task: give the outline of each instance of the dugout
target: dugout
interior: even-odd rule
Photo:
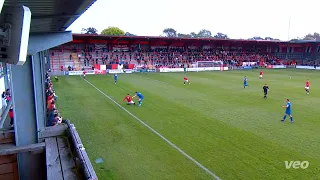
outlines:
[[[10,89],[11,93],[11,98],[6,107],[1,105],[0,138],[0,180],[5,179],[5,180],[18,179],[22,180],[65,179],[98,179],[89,160],[75,127],[70,123],[57,127],[50,128],[46,127],[46,119],[47,115],[45,101],[45,73],[48,67],[48,49],[69,42],[73,40],[72,33],[65,30],[95,2],[94,0],[0,0],[0,7],[1,11],[0,20],[0,89]],[[14,122],[14,129],[10,129],[8,125],[8,112],[11,105],[13,106]]]

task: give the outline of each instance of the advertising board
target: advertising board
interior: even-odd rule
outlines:
[[[314,66],[301,66],[297,65],[296,68],[299,69],[313,69],[314,70],[315,69]],[[320,67],[316,68],[316,69],[320,69],[318,68]]]
[[[191,72],[206,71],[220,71],[229,70],[229,68],[227,67],[202,67],[200,68],[187,68],[187,71]],[[160,72],[184,72],[184,68],[159,68]]]
[[[286,66],[284,65],[273,65],[272,69],[273,68],[277,69],[286,68]]]

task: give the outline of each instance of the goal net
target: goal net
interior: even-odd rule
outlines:
[[[206,71],[215,70],[217,68],[223,68],[223,61],[197,61],[195,65],[195,68],[197,69],[197,73],[199,71]]]

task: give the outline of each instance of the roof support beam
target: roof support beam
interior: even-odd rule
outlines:
[[[46,33],[42,33],[30,34],[28,48],[28,55],[33,55],[37,53],[38,52],[46,50],[72,41],[73,39],[71,31],[69,31],[67,32]]]
[[[41,107],[37,105],[44,102],[41,93],[37,93],[40,91],[44,91],[41,87],[40,76],[41,70],[34,71],[35,68],[40,68],[40,58],[28,56],[24,65],[10,65],[11,90],[12,94],[14,116],[15,140],[17,147],[38,143],[37,129],[42,128],[44,119],[39,119],[45,116],[40,110]],[[19,176],[20,180],[41,180],[44,172],[43,167],[41,163],[42,162],[41,155],[37,154],[32,154],[25,152],[23,153],[18,153],[18,162]]]
[[[78,14],[82,14],[93,4],[98,0],[83,0],[81,1],[77,2],[79,1],[75,1],[80,4],[80,5],[77,11],[73,13]],[[69,20],[65,23],[61,26],[63,26],[62,29],[64,30],[68,28],[77,18],[77,17],[75,18],[69,18]]]
[[[42,14],[44,15],[40,14],[34,14],[33,16],[32,14],[32,19],[39,19],[54,18],[77,18],[81,16],[82,15],[74,14],[54,14],[48,15]]]

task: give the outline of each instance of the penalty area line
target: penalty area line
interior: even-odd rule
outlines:
[[[206,172],[211,176],[217,180],[221,180],[220,178],[207,168],[196,160],[186,153],[176,145],[174,144],[162,135],[147,124],[130,112],[125,108],[118,103],[109,96],[102,91],[94,85],[87,80],[86,79],[82,79],[85,81],[89,84],[99,92],[119,107],[130,115],[140,123],[148,129],[158,136],[172,147],[182,154],[183,155],[188,159],[190,160],[200,168]]]

